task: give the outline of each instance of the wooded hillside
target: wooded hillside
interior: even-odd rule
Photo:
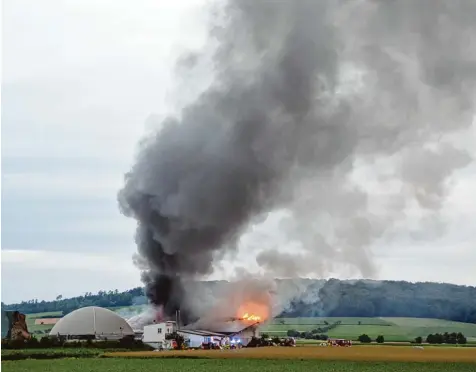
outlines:
[[[312,317],[316,316],[339,317],[409,317],[434,318],[466,322],[476,323],[476,287],[434,283],[411,283],[403,281],[354,281],[298,279],[294,280],[278,280],[278,294],[291,291],[298,287],[307,289],[291,302],[289,306],[280,316],[287,317]],[[65,314],[84,306],[119,307],[142,304],[147,302],[142,288],[138,287],[124,292],[115,291],[101,291],[97,294],[87,293],[83,296],[64,299],[60,296],[54,301],[41,301],[36,299],[16,304],[2,304],[2,310],[17,310],[24,313],[55,312],[61,311]],[[226,284],[226,282],[201,282],[194,284],[212,292]]]

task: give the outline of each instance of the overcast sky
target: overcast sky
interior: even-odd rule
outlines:
[[[150,128],[144,123],[152,113],[161,116],[181,105],[184,83],[174,84],[174,62],[183,50],[199,47],[204,40],[205,13],[200,0],[179,1],[143,0],[134,2],[122,0],[42,0],[5,0],[3,4],[2,148],[2,301],[7,303],[34,298],[51,300],[58,295],[70,296],[107,289],[123,290],[140,285],[139,271],[132,265],[134,222],[119,214],[116,195],[122,185],[123,175],[130,167],[137,142]],[[476,167],[473,163],[450,178],[451,192],[442,212],[447,228],[441,235],[432,223],[420,226],[418,239],[403,227],[394,233],[394,239],[374,247],[379,278],[418,281],[437,281],[476,285],[476,234],[473,229],[476,218]],[[258,239],[263,245],[276,234],[271,221],[246,237],[247,241]],[[476,143],[475,124],[471,130],[455,140],[467,144]],[[335,276],[345,277],[347,273],[335,273]]]

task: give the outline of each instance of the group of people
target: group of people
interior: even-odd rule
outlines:
[[[219,342],[206,342],[202,343],[202,349],[239,349],[243,347],[242,343],[238,341],[230,340],[228,338],[224,338]]]

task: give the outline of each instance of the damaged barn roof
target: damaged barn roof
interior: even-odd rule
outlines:
[[[212,332],[204,330],[195,330],[185,329],[181,329],[179,332],[186,334],[191,334],[209,337],[212,336],[221,337],[225,337],[226,335],[224,334]]]
[[[209,333],[213,333],[223,335],[232,335],[243,331],[251,327],[255,326],[259,324],[259,322],[252,322],[240,320],[228,320],[226,321],[218,321],[215,323],[210,323],[205,326],[207,327],[201,325],[197,323],[188,327],[183,330],[189,330],[198,332]]]

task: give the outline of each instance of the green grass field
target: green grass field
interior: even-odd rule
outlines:
[[[41,372],[45,371],[54,372],[81,372],[88,371],[109,372],[150,371],[173,372],[181,371],[186,372],[242,372],[258,371],[267,372],[317,371],[324,372],[338,372],[342,371],[351,372],[411,372],[415,371],[422,372],[473,372],[475,365],[467,363],[445,363],[367,362],[335,361],[305,360],[280,360],[218,359],[213,360],[201,359],[119,359],[73,359],[51,360],[2,361],[2,371],[9,372]]]
[[[476,324],[465,323],[434,319],[404,318],[283,318],[281,319],[275,319],[269,324],[263,326],[260,331],[268,333],[271,336],[285,336],[288,329],[294,329],[301,332],[308,331],[325,326],[324,320],[331,324],[339,320],[342,324],[326,333],[330,336],[329,337],[355,339],[360,335],[364,333],[374,339],[379,335],[383,335],[386,341],[400,342],[411,341],[416,337],[420,336],[424,338],[431,333],[460,332],[464,334],[470,342],[476,338]]]

